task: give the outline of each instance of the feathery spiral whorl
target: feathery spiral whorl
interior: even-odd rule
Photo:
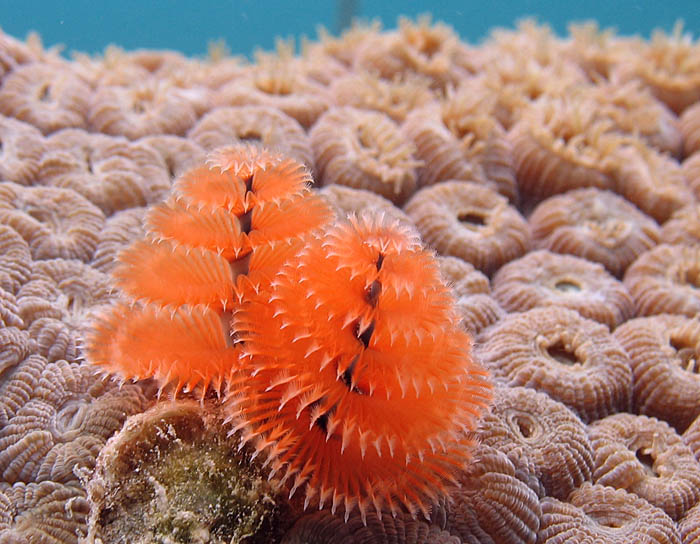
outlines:
[[[256,147],[240,145],[218,149],[209,154],[206,164],[186,171],[176,181],[170,198],[150,209],[147,219],[148,231],[145,239],[136,241],[121,254],[112,276],[125,297],[95,324],[87,345],[87,358],[107,371],[116,373],[125,379],[155,378],[162,387],[173,384],[176,391],[201,386],[204,393],[209,385],[219,390],[229,369],[235,365],[239,355],[230,336],[230,313],[249,290],[254,292],[260,284],[266,284],[298,242],[297,236],[328,221],[333,214],[326,204],[310,192],[311,177],[306,168],[294,160]]]
[[[416,233],[394,222],[363,217],[325,228],[321,235],[308,236],[302,250],[285,264],[268,289],[237,307],[233,317],[234,336],[241,342],[243,353],[238,370],[230,375],[225,404],[236,429],[242,432],[242,439],[267,457],[265,463],[291,487],[290,496],[300,488],[306,490],[305,504],[331,505],[332,512],[342,506],[346,516],[357,506],[363,517],[369,507],[396,512],[400,507],[429,516],[430,505],[454,478],[453,473],[468,461],[471,442],[468,434],[491,397],[485,371],[471,360],[470,337],[460,329],[448,288],[442,283],[435,258],[422,247]]]

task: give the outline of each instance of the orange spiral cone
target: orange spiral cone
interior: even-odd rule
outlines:
[[[471,441],[465,431],[473,430],[490,397],[486,371],[472,361],[469,337],[459,328],[447,287],[442,282],[434,258],[421,247],[414,233],[384,220],[354,219],[349,223],[327,228],[321,235],[308,237],[302,250],[285,264],[269,289],[244,302],[234,313],[233,326],[243,354],[237,372],[230,374],[225,403],[233,426],[290,488],[290,495],[303,488],[306,503],[344,510],[346,517],[356,507],[364,517],[368,508],[396,510],[402,508],[429,516],[430,505],[454,478],[453,474],[468,461]]]
[[[171,384],[175,390],[201,388],[202,394],[211,387],[219,391],[226,376],[237,364],[239,353],[235,338],[231,337],[231,313],[242,300],[268,286],[284,262],[299,249],[299,237],[325,224],[332,216],[331,209],[308,189],[311,178],[305,167],[292,159],[252,146],[239,145],[215,150],[207,157],[207,162],[184,173],[176,182],[168,200],[153,207],[148,213],[146,238],[135,242],[121,253],[113,277],[124,298],[96,321],[87,340],[86,359],[125,380],[155,378],[163,388]]]

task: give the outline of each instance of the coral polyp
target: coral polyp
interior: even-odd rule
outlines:
[[[324,229],[323,234],[309,237],[300,252],[285,264],[269,290],[243,304],[234,312],[233,327],[244,351],[237,371],[230,376],[225,406],[244,441],[266,456],[265,464],[290,487],[290,496],[302,488],[306,503],[343,511],[346,518],[357,507],[364,519],[369,508],[396,514],[401,508],[430,517],[430,504],[454,482],[454,473],[468,462],[472,441],[469,434],[491,397],[486,372],[471,359],[469,336],[460,329],[448,289],[441,280],[438,266],[432,255],[423,249],[415,232],[385,219],[360,217]]]

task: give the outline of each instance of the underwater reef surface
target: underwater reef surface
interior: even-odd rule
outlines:
[[[247,63],[214,49],[208,59],[191,59],[174,52],[108,48],[100,58],[76,54],[68,61],[33,36],[24,42],[0,33],[0,543],[156,542],[417,543],[504,542],[700,542],[700,44],[678,30],[646,40],[615,35],[592,24],[573,26],[564,38],[532,22],[494,33],[480,46],[464,43],[447,25],[403,19],[395,32],[358,24],[338,38],[324,34],[297,54],[288,43]],[[344,216],[371,213],[433,253],[460,324],[455,336],[472,336],[471,357],[491,373],[494,399],[476,427],[457,440],[469,461],[458,469],[420,477],[433,503],[368,499],[371,508],[352,508],[352,485],[340,491],[324,487],[309,509],[298,494],[288,499],[295,475],[280,483],[274,474],[275,437],[266,425],[276,417],[237,398],[222,409],[223,382],[203,387],[195,372],[168,391],[168,370],[134,381],[106,375],[85,361],[87,340],[97,317],[124,298],[124,249],[137,246],[163,215],[153,211],[215,149],[236,144],[262,147],[304,166],[312,197],[335,211],[329,259],[356,252]],[[242,438],[230,405],[248,410],[254,432],[266,437],[266,444]],[[366,395],[382,384],[354,378],[351,362],[336,379]],[[377,475],[385,474],[381,440],[368,446]],[[309,401],[317,426],[330,429],[334,414],[317,410],[318,399]],[[356,333],[365,346],[382,331],[364,324]],[[185,238],[213,225],[213,220],[177,230]],[[424,324],[406,328],[405,336],[428,334],[429,312]],[[303,266],[321,282],[325,270],[307,259]],[[435,458],[437,447],[411,461],[413,467]],[[241,231],[228,231],[215,223],[222,240]],[[421,368],[414,355],[405,377]],[[151,286],[173,296],[168,284]],[[200,262],[203,278],[214,271]]]

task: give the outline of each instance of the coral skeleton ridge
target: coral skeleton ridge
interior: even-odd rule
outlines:
[[[202,400],[211,389],[223,396],[223,409],[234,432],[261,457],[270,474],[288,485],[290,498],[303,488],[305,508],[312,505],[344,511],[346,520],[356,507],[364,520],[369,509],[397,514],[401,509],[429,518],[432,505],[456,482],[456,473],[468,463],[473,442],[470,434],[491,398],[487,372],[471,359],[471,339],[460,327],[450,291],[441,278],[437,259],[423,247],[416,230],[380,215],[360,215],[334,221],[329,205],[309,191],[309,172],[296,161],[255,146],[231,146],[210,151],[204,164],[186,171],[176,180],[170,197],[147,212],[147,235],[124,249],[112,274],[122,296],[94,325],[87,344],[87,360],[124,380],[156,379],[162,391],[170,387],[173,394],[197,390]]]

